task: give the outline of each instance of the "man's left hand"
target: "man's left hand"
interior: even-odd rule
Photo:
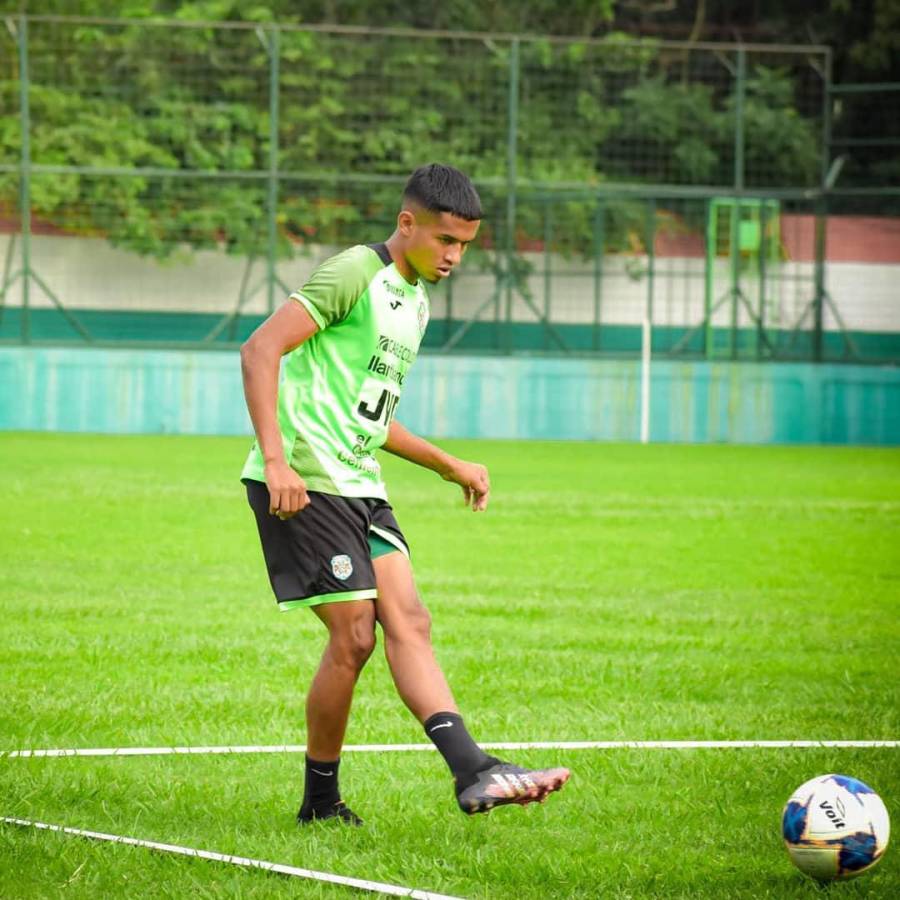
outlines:
[[[490,490],[488,471],[486,467],[482,465],[461,460],[454,460],[452,465],[443,476],[445,480],[459,484],[462,489],[466,507],[471,506],[473,511],[483,511],[487,509]]]

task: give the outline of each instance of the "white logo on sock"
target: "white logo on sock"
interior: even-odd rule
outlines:
[[[311,771],[322,776],[332,776],[334,773],[333,769],[326,772],[321,771],[311,767]]]
[[[440,728],[448,727],[452,727],[453,723],[450,721],[438,724],[429,729],[429,733]]]

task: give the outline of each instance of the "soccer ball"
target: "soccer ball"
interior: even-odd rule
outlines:
[[[880,797],[868,786],[855,778],[836,774],[828,774],[811,779],[796,789],[785,806],[782,819],[782,833],[791,860],[804,873],[820,881],[854,878],[873,867],[883,855],[889,841],[890,825],[888,813]]]

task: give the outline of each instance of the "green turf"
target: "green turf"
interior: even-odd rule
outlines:
[[[437,651],[474,733],[484,741],[662,739],[899,739],[900,451],[865,449],[697,447],[447,442],[449,449],[490,465],[495,495],[484,517],[462,510],[453,487],[405,463],[385,459],[392,500],[411,544],[420,590],[432,611]],[[779,842],[779,811],[794,787],[816,774],[842,770],[874,785],[896,819],[900,806],[900,750],[539,751],[513,754],[529,765],[564,764],[573,770],[571,785],[541,808],[501,810],[469,819],[456,812],[442,761],[433,753],[347,754],[342,773],[345,796],[368,822],[362,831],[322,827],[299,832],[292,823],[302,759],[299,755],[85,759],[0,759],[0,813],[235,854],[470,897],[818,897],[822,892],[793,869]],[[270,597],[251,515],[236,478],[248,442],[242,439],[4,434],[0,439],[0,557],[1,748],[303,743],[303,693],[321,652],[321,627],[307,610],[278,614]],[[0,897],[244,896],[344,897],[352,891],[0,825]],[[422,742],[425,737],[394,695],[384,660],[377,653],[360,681],[348,743]],[[874,873],[829,892],[829,896],[900,896],[900,859],[893,848]]]

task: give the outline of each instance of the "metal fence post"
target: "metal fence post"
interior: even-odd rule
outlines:
[[[730,338],[731,358],[736,359],[738,354],[739,302],[741,296],[740,275],[740,240],[741,196],[745,186],[745,148],[744,113],[746,82],[746,51],[742,44],[737,47],[737,64],[735,78],[735,113],[734,186],[737,193],[735,207],[732,212],[730,244],[731,260],[731,334]]]
[[[730,307],[731,317],[730,354],[732,359],[737,359],[738,353],[739,299],[741,295],[740,250],[740,222],[742,213],[741,196],[736,195],[731,213],[729,234],[730,256]]]
[[[832,51],[829,47],[825,58],[822,75],[823,83],[822,128],[822,136],[821,187],[825,187],[827,183],[831,166],[832,120]]]
[[[269,30],[269,80],[270,84],[269,107],[270,120],[269,133],[269,159],[267,212],[268,216],[267,257],[267,308],[269,313],[273,313],[275,302],[275,287],[277,280],[276,266],[277,258],[277,213],[279,182],[279,91],[280,37],[278,28],[274,27]]]
[[[543,273],[544,279],[543,313],[545,321],[550,321],[551,317],[552,303],[552,248],[554,224],[552,210],[552,200],[549,196],[545,196],[543,205],[544,217],[544,227],[543,240],[544,246],[543,263],[544,269]],[[544,330],[544,346],[548,346],[548,335]]]
[[[766,302],[767,288],[766,284],[768,243],[767,237],[768,219],[768,200],[764,199],[759,202],[759,228],[760,238],[757,263],[757,269],[759,282],[758,289],[757,329],[756,342],[756,356],[758,360],[762,359],[765,336]]]
[[[445,280],[446,288],[446,309],[444,335],[443,339],[445,343],[449,340],[452,334],[453,326],[453,286],[454,280],[449,278]]]
[[[819,195],[816,205],[815,222],[813,322],[813,360],[820,363],[823,358],[823,344],[824,304],[826,292],[825,282],[826,276],[825,269],[826,247],[827,208],[825,192]]]
[[[600,335],[602,304],[602,285],[604,261],[605,229],[605,211],[602,198],[598,197],[594,219],[594,241],[593,318],[593,336],[592,346],[594,350],[600,349]]]
[[[704,298],[703,341],[704,352],[707,359],[712,358],[715,350],[713,325],[714,301],[715,262],[717,254],[716,235],[717,237],[716,220],[718,213],[718,207],[715,199],[707,199],[706,205],[705,256],[704,279]]]
[[[737,49],[737,64],[735,76],[735,123],[734,146],[734,186],[737,191],[743,191],[745,184],[744,167],[745,145],[744,122],[744,112],[746,81],[746,52],[742,44]]]
[[[513,302],[515,254],[515,235],[517,203],[517,146],[519,103],[519,91],[520,43],[518,38],[513,38],[510,47],[510,59],[508,113],[509,119],[507,153],[507,214],[505,250],[506,254],[505,271],[506,337],[504,342],[508,350],[512,350],[512,310]]]
[[[23,13],[19,18],[18,48],[19,52],[21,147],[20,166],[20,206],[21,228],[22,282],[22,299],[21,334],[23,343],[30,342],[30,323],[29,292],[31,273],[30,250],[31,225],[30,190],[31,164],[30,137],[29,76],[28,51],[28,19]]]
[[[832,53],[830,49],[826,56],[823,75],[824,85],[823,95],[822,158],[820,193],[815,206],[813,326],[813,338],[812,355],[814,362],[823,361],[824,339],[824,306],[826,290],[826,261],[827,209],[826,193],[832,186],[840,171],[840,161],[832,174],[831,167],[832,122]]]
[[[650,440],[651,376],[652,340],[652,329],[654,290],[656,219],[656,201],[648,198],[646,208],[645,236],[647,257],[647,291],[642,326],[641,381],[641,402],[640,441],[645,444]]]

